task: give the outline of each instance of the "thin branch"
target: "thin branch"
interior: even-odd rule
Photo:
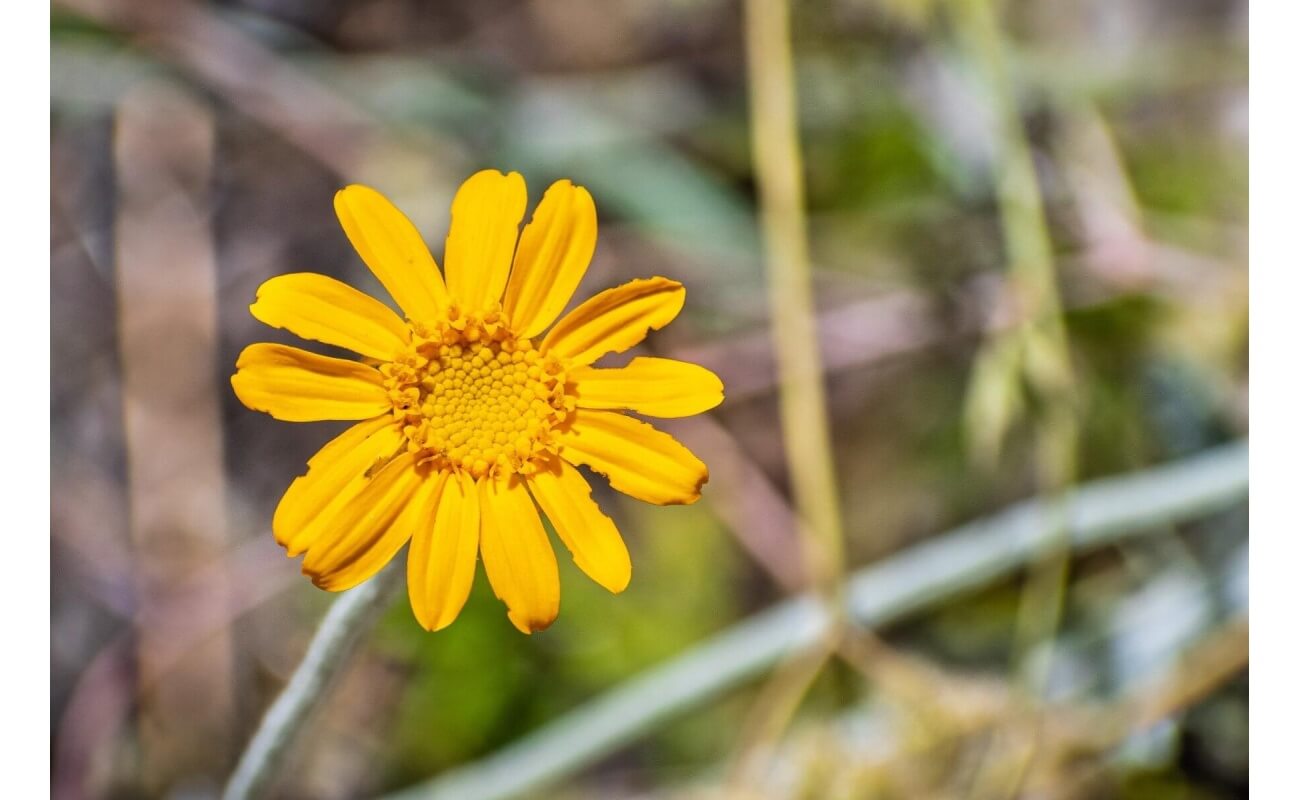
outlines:
[[[1177,664],[1157,679],[1149,680],[1141,690],[1133,692],[1128,700],[1131,729],[1144,730],[1195,705],[1245,669],[1249,660],[1249,620],[1243,615],[1233,619],[1199,642],[1182,655]]]
[[[758,674],[795,650],[809,646],[826,632],[829,620],[822,604],[806,595],[781,603],[711,638],[667,663],[657,666],[486,758],[390,796],[388,800],[500,800],[525,794],[594,763],[666,720]],[[960,527],[850,576],[847,599],[851,615],[873,629],[953,596],[983,586],[1023,566],[1053,533],[1049,500],[1033,499]],[[1083,485],[1072,496],[1065,511],[1071,546],[1076,551],[1100,547],[1229,508],[1245,499],[1248,485],[1247,444],[1242,440],[1172,464]]]
[[[398,558],[371,580],[346,593],[330,607],[299,666],[283,691],[267,712],[259,728],[245,750],[222,795],[223,800],[244,800],[263,796],[278,773],[293,744],[305,730],[310,713],[321,704],[321,699],[344,666],[362,634],[370,629],[405,578],[405,559]]]

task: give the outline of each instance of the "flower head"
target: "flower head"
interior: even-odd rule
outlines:
[[[620,369],[591,366],[602,356],[627,350],[677,317],[686,296],[680,283],[659,277],[630,282],[587,299],[553,325],[586,271],[596,243],[596,210],[588,191],[565,180],[551,185],[520,234],[527,198],[523,177],[487,169],[470,177],[455,194],[444,255],[446,280],[413,224],[382,195],[364,186],[350,185],[335,196],[335,209],[350,242],[403,312],[400,317],[382,302],[329,277],[305,272],[278,276],[261,285],[250,311],[260,322],[358,353],[363,362],[334,358],[279,344],[251,344],[239,357],[231,385],[244,405],[287,421],[352,420],[360,421],[323,447],[288,488],[274,515],[272,532],[291,558],[304,553],[303,571],[319,587],[339,592],[372,577],[409,542],[408,589],[414,616],[429,631],[452,623],[467,599],[480,553],[489,580],[514,625],[526,634],[548,627],[559,611],[557,562],[537,511],[541,508],[583,572],[613,593],[625,589],[632,573],[628,552],[613,522],[596,505],[577,463],[602,474],[622,493],[656,504],[694,503],[708,477],[706,465],[670,436],[624,412],[675,418],[700,413],[722,402],[722,383],[700,366],[668,359],[639,357]]]

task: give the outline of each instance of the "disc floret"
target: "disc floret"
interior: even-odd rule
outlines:
[[[558,449],[553,436],[573,412],[577,401],[566,379],[565,364],[555,356],[541,353],[532,340],[515,335],[499,311],[471,315],[453,307],[445,319],[434,324],[410,322],[411,348],[392,362],[381,366],[395,418],[402,426],[407,450],[416,454],[416,463],[423,469],[464,471],[476,479],[514,473],[531,474]]]

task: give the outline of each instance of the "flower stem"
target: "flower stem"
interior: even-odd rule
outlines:
[[[397,558],[375,577],[342,595],[330,608],[311,642],[303,659],[282,692],[269,709],[241,757],[223,792],[222,800],[245,800],[264,796],[282,767],[291,747],[305,729],[310,713],[321,705],[321,696],[327,692],[365,631],[369,630],[403,582],[405,575],[405,559]]]

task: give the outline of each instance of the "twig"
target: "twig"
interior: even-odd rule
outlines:
[[[759,673],[792,652],[808,646],[826,633],[829,620],[823,606],[806,594],[779,604],[725,631],[664,664],[657,666],[486,758],[390,796],[388,800],[502,800],[524,794],[582,768],[625,745],[663,721]],[[965,525],[854,574],[848,582],[847,599],[850,615],[872,629],[958,594],[983,586],[1024,565],[1053,533],[1048,521],[1049,501],[1034,499]],[[1083,485],[1070,498],[1066,519],[1073,549],[1092,549],[1231,507],[1247,496],[1247,444],[1242,440],[1166,466]]]
[[[728,428],[710,414],[678,421],[674,432],[707,462],[710,470],[709,497],[711,509],[723,522],[754,561],[788,594],[808,588],[808,581],[797,533],[795,515],[782,492],[764,471],[747,453]]]
[[[262,796],[279,771],[292,745],[304,730],[308,717],[343,667],[361,635],[371,627],[405,577],[405,560],[398,558],[373,579],[346,593],[330,607],[299,666],[283,691],[267,712],[259,728],[245,750],[223,793],[223,800],[243,800]]]
[[[1249,658],[1249,621],[1243,616],[1233,619],[1191,647],[1168,672],[1157,679],[1149,681],[1145,687],[1132,693],[1128,701],[1132,729],[1143,730],[1196,704],[1246,668]]]

